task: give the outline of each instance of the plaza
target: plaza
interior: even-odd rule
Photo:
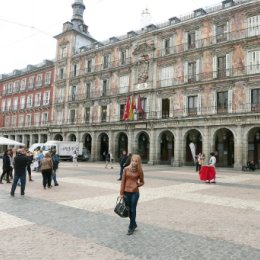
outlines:
[[[40,259],[125,260],[158,259],[162,260],[189,259],[256,260],[260,260],[260,224],[259,220],[260,202],[260,172],[247,173],[224,168],[217,168],[217,184],[206,184],[199,181],[198,174],[193,167],[148,166],[144,164],[145,185],[140,188],[140,198],[137,210],[137,220],[138,228],[132,236],[127,236],[128,219],[119,218],[113,211],[119,191],[120,183],[117,179],[119,174],[119,165],[115,164],[113,169],[106,169],[102,163],[79,163],[79,167],[73,167],[71,162],[62,162],[58,171],[59,186],[44,190],[42,186],[42,178],[40,173],[33,172],[34,182],[27,182],[25,196],[20,196],[20,190],[18,186],[14,197],[10,196],[10,184],[4,184],[0,186],[0,197],[1,201],[0,216],[0,259],[6,260],[27,259]]]

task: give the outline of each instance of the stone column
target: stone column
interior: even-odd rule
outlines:
[[[96,132],[93,131],[91,134],[92,140],[91,152],[91,156],[90,160],[92,161],[96,161],[98,157],[97,158],[97,154],[98,148],[97,150],[97,145],[99,145],[98,140],[96,140]]]
[[[132,129],[130,128],[127,129],[128,141],[128,153],[132,153],[132,154],[134,153],[136,149],[134,141],[134,133]]]
[[[242,129],[241,125],[238,125],[237,128],[237,132],[236,139],[234,135],[234,169],[239,170],[243,169],[242,168],[243,163],[242,160],[243,147],[242,138]]]
[[[154,165],[155,161],[155,132],[153,128],[154,127],[151,127],[150,134],[150,138],[149,142],[150,140],[149,151],[149,158],[148,165]]]
[[[183,151],[181,147],[182,138],[181,135],[181,131],[178,127],[176,130],[176,136],[174,136],[174,159],[172,165],[172,166],[177,167],[181,166],[181,158],[183,158]]]
[[[209,160],[209,154],[211,151],[210,152],[210,147],[212,147],[211,142],[212,144],[212,140],[211,138],[210,140],[211,136],[209,136],[209,130],[208,126],[205,126],[204,129],[202,137],[202,153],[206,154],[205,155],[204,165],[205,163],[206,165]]]

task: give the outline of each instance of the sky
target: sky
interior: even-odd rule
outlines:
[[[53,37],[61,33],[63,23],[71,20],[72,16],[72,4],[75,0],[17,0],[5,1],[1,0],[0,7],[0,74],[10,73],[16,69],[24,69],[28,64],[35,65],[40,63],[46,59],[54,60],[56,49],[56,39]],[[111,37],[125,35],[129,31],[141,29],[141,14],[144,9],[148,8],[154,24],[159,24],[165,22],[170,18],[175,16],[179,17],[190,13],[199,8],[211,7],[221,3],[221,0],[119,0],[83,0],[86,8],[84,12],[84,22],[88,26],[88,30],[92,37],[99,41],[107,40]]]

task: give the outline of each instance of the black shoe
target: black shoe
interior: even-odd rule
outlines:
[[[29,181],[35,181],[33,179],[29,179]]]
[[[59,186],[59,184],[57,183],[53,186]]]
[[[133,231],[134,230],[138,227],[136,223],[133,227]]]
[[[120,178],[116,180],[120,181],[123,179]]]
[[[51,185],[49,186],[47,187],[50,188],[53,186]]]
[[[21,196],[24,196],[25,194],[26,193],[21,193]]]
[[[135,232],[134,231],[133,229],[128,229],[127,235],[131,235]]]
[[[14,192],[13,194],[11,191],[10,196],[14,197]]]

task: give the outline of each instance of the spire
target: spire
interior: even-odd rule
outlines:
[[[141,28],[143,28],[152,23],[152,19],[151,14],[148,9],[149,8],[144,8],[146,9],[142,11],[141,18]]]
[[[72,3],[73,12],[73,16],[71,20],[71,22],[72,22],[74,26],[78,26],[82,24],[84,24],[83,14],[85,9],[85,4],[84,6],[83,0],[75,0],[73,4]]]

